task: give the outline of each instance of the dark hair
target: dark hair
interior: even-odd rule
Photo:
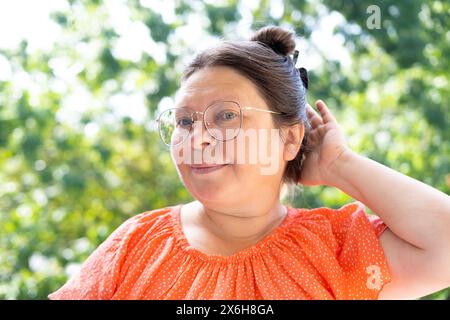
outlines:
[[[307,137],[311,127],[306,114],[306,90],[308,86],[308,78],[306,69],[302,68],[296,69],[294,60],[289,55],[295,52],[295,41],[294,32],[275,26],[266,26],[256,31],[250,40],[230,41],[225,40],[216,46],[200,52],[192,61],[185,70],[182,76],[182,82],[186,80],[195,72],[203,68],[217,66],[224,66],[232,68],[254,83],[258,91],[267,104],[270,110],[281,112],[283,115],[273,114],[274,124],[280,127],[294,125],[302,122],[305,128],[305,132],[301,147],[295,158],[288,162],[283,177],[283,182],[292,185],[296,185],[301,176],[303,162],[307,148]]]

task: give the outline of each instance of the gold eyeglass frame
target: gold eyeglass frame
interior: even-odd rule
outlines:
[[[190,108],[182,107],[172,108],[165,110],[157,117],[156,121],[158,124],[158,130],[160,137],[164,144],[170,147],[175,147],[183,143],[184,143],[185,139],[190,135],[194,124],[198,119],[194,121],[194,115],[201,114],[202,116],[202,121],[210,136],[217,140],[222,141],[227,141],[235,139],[239,134],[240,130],[242,129],[243,119],[243,111],[252,111],[267,112],[267,113],[283,115],[284,113],[264,109],[255,107],[242,107],[238,102],[231,100],[214,100],[211,104],[207,106],[203,112],[197,111],[192,112],[190,116],[192,121],[192,123],[190,127],[189,132],[183,139],[180,143],[174,145],[166,143],[161,133],[161,116],[169,110],[180,109],[188,109]],[[208,126],[205,120],[205,115],[210,107],[214,106],[217,102],[230,102],[235,104],[239,107],[240,124],[239,128],[233,138],[227,139],[219,139],[212,134],[209,130]]]

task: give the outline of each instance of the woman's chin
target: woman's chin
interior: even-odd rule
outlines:
[[[190,190],[191,194],[198,200],[202,202],[212,202],[223,201],[223,196],[222,187],[209,187],[206,185],[202,185],[204,186],[200,186],[192,187]]]
[[[208,172],[198,172],[198,170],[191,170],[191,168],[184,168],[182,178],[185,186],[189,191],[193,197],[202,202],[211,202],[215,203],[223,201],[229,194],[228,188],[237,182],[229,180],[235,175],[230,170],[232,165],[228,165],[222,168]]]

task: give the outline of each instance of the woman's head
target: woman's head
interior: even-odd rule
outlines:
[[[176,101],[176,107],[185,107],[188,112],[204,112],[206,108],[216,101],[235,101],[231,105],[242,109],[241,128],[235,139],[223,141],[212,136],[206,129],[211,120],[211,115],[202,123],[202,114],[194,124],[187,143],[172,148],[173,158],[187,152],[196,155],[203,153],[215,154],[215,164],[232,163],[218,170],[205,174],[197,173],[191,165],[177,161],[177,169],[184,183],[195,198],[212,206],[222,206],[233,203],[251,203],[260,199],[274,200],[279,198],[279,193],[283,184],[296,184],[300,177],[308,132],[310,128],[306,114],[306,99],[307,77],[305,70],[296,68],[290,55],[294,52],[295,44],[294,33],[278,27],[266,27],[257,31],[249,41],[224,41],[217,45],[198,54],[185,70]],[[262,174],[262,167],[267,166],[267,155],[277,167],[268,174]],[[244,148],[245,162],[238,162],[237,156],[243,141],[247,141]],[[257,133],[257,162],[251,162],[255,155],[254,133]],[[248,106],[260,110],[247,110]],[[229,113],[224,115],[230,117],[233,113]]]

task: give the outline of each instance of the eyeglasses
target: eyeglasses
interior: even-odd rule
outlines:
[[[275,114],[284,114],[282,113],[264,109],[251,107],[241,107],[236,101],[215,101],[206,108],[204,112],[194,112],[190,113],[187,108],[170,108],[161,113],[157,118],[159,134],[163,142],[168,146],[177,146],[183,143],[192,130],[193,125],[198,118],[199,114],[203,115],[203,122],[209,134],[215,139],[222,141],[232,140],[238,135],[243,123],[243,111],[254,111],[265,112]]]

